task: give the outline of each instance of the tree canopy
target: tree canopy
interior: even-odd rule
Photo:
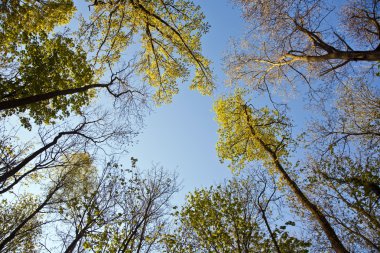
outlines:
[[[76,13],[76,9],[72,1],[11,1],[2,4],[1,27],[2,54],[1,61],[1,93],[0,108],[3,117],[16,114],[20,115],[23,124],[30,128],[29,118],[34,119],[35,123],[52,123],[57,119],[62,119],[73,113],[80,114],[83,107],[90,104],[99,88],[104,88],[115,98],[137,91],[128,82],[127,73],[133,68],[134,75],[138,75],[150,85],[156,88],[155,99],[157,103],[169,102],[174,94],[178,93],[177,83],[179,79],[185,80],[193,72],[191,88],[199,90],[203,94],[210,94],[213,89],[212,78],[208,60],[201,55],[201,37],[208,29],[208,25],[204,21],[204,16],[198,6],[189,1],[117,1],[116,3],[104,1],[95,1],[89,7],[91,11],[88,18],[81,17],[74,29],[70,26]],[[141,47],[129,60],[122,57],[130,46]],[[110,80],[103,82],[98,81],[107,80],[103,76],[108,72],[112,73]]]
[[[108,0],[78,1],[66,0],[4,0],[0,5],[0,252],[184,252],[339,252],[380,252],[380,92],[379,88],[380,64],[380,0],[353,0],[330,2],[323,0],[235,0],[230,2],[240,9],[248,30],[242,38],[234,40],[224,62],[228,85],[216,94],[213,108],[218,128],[217,155],[235,175],[224,183],[198,189],[188,193],[185,203],[179,207],[171,205],[172,196],[180,189],[176,174],[168,172],[156,165],[146,170],[139,169],[138,158],[130,157],[131,164],[125,163],[126,152],[140,132],[145,112],[153,106],[171,102],[183,82],[204,95],[211,95],[216,87],[211,70],[211,60],[206,58],[202,49],[202,38],[210,29],[205,15],[195,0]]]
[[[223,184],[197,190],[187,196],[187,200],[184,206],[177,213],[177,217],[179,225],[173,233],[166,235],[165,240],[166,248],[167,252],[279,252],[308,252],[309,243],[292,236],[286,231],[286,226],[294,226],[294,222],[290,221],[283,225],[270,228],[268,221],[268,217],[270,212],[268,206],[273,204],[278,198],[273,196],[276,192],[276,188],[268,178],[256,176],[252,174],[242,177],[237,177]]]

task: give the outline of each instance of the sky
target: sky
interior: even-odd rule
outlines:
[[[180,203],[184,201],[185,194],[197,188],[209,186],[218,183],[231,176],[231,173],[226,165],[219,162],[215,148],[217,140],[217,126],[212,109],[213,101],[223,88],[224,81],[223,64],[222,59],[230,43],[230,38],[237,38],[244,33],[244,25],[239,10],[233,6],[230,0],[198,0],[194,2],[199,4],[206,16],[206,20],[210,25],[210,31],[203,37],[202,46],[204,55],[212,61],[217,89],[212,97],[202,96],[198,91],[189,91],[187,83],[180,84],[180,93],[175,96],[171,104],[166,104],[154,109],[152,113],[145,118],[145,126],[142,132],[137,138],[137,144],[130,148],[130,152],[126,158],[133,157],[138,159],[137,166],[142,169],[151,167],[156,162],[169,171],[175,170],[178,174],[183,189],[175,197],[175,202]]]

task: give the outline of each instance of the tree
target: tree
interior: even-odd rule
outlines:
[[[274,84],[278,86],[288,83],[295,86],[298,81],[310,84],[311,92],[318,91],[322,82],[317,82],[315,87],[311,81],[313,76],[320,80],[320,75],[332,74],[325,84],[331,88],[332,82],[336,84],[353,77],[361,77],[366,74],[373,78],[375,69],[380,58],[379,47],[380,22],[379,17],[379,1],[373,0],[348,1],[335,7],[331,3],[322,0],[302,1],[256,1],[238,0],[234,2],[241,7],[247,21],[256,28],[249,34],[253,36],[245,42],[246,48],[236,49],[236,54],[232,55],[227,64],[233,78],[246,80],[254,87],[265,90]],[[369,64],[361,64],[358,68],[356,62],[368,62]]]
[[[271,252],[308,252],[309,243],[290,236],[286,230],[286,226],[282,226],[274,228],[270,228],[269,219],[269,206],[278,200],[275,196],[276,192],[276,186],[262,173],[258,170],[253,170],[259,174],[251,173],[247,176],[241,177],[237,177],[223,184],[197,190],[187,196],[187,202],[177,214],[179,227],[165,238],[166,248],[166,252]],[[287,221],[287,225],[295,224]]]
[[[35,100],[26,99],[36,95],[45,93],[54,89],[59,90],[81,86],[92,81],[93,75],[90,67],[86,60],[86,55],[79,47],[75,48],[72,40],[59,35],[54,37],[49,36],[55,27],[69,22],[76,10],[72,1],[28,1],[24,3],[20,1],[8,1],[2,5],[3,13],[1,17],[2,28],[1,32],[2,49],[0,84],[1,101],[0,110],[4,110],[2,117],[30,110],[30,116],[35,119],[37,123],[48,122],[59,117],[58,112],[62,110],[62,115],[66,115],[70,112],[69,107],[73,106],[72,111],[77,111],[82,106],[89,103],[85,95],[70,98],[72,104],[68,104],[68,99],[64,97],[57,98],[53,103],[36,104],[26,107],[43,99]],[[29,126],[27,118],[21,117],[22,122],[25,126]],[[23,103],[16,103],[21,99]],[[79,107],[74,108],[77,102]]]
[[[365,248],[379,250],[378,239],[380,234],[378,216],[380,191],[379,176],[379,148],[378,93],[374,87],[369,86],[358,83],[350,86],[343,90],[332,110],[334,114],[328,112],[321,122],[315,122],[313,128],[309,130],[314,134],[309,138],[310,144],[310,154],[306,160],[305,165],[308,177],[307,184],[308,189],[321,206],[330,206],[326,211],[328,216],[336,223],[336,227],[340,230],[345,241],[354,251],[362,250]],[[325,198],[316,197],[321,195]]]
[[[35,147],[36,143],[31,143],[21,144],[17,143],[17,137],[11,136],[14,134],[12,129],[3,129],[3,136],[0,147],[0,194],[7,192],[21,182],[38,174],[37,172],[44,170],[48,170],[55,167],[65,167],[66,164],[71,164],[67,154],[86,152],[91,152],[114,142],[118,142],[122,139],[120,143],[126,141],[135,134],[131,128],[125,125],[119,126],[110,121],[110,115],[100,112],[99,116],[93,112],[94,119],[83,116],[80,122],[76,121],[52,128],[46,129],[40,127],[39,132],[40,141],[39,146]],[[122,151],[120,145],[118,150]],[[70,123],[75,124],[77,125],[70,125]]]
[[[74,252],[78,250],[89,252],[152,252],[157,247],[157,242],[166,227],[166,217],[168,213],[169,202],[171,197],[177,190],[176,179],[161,168],[155,167],[144,173],[140,173],[137,168],[127,169],[116,163],[110,161],[98,176],[96,168],[90,166],[91,159],[87,165],[82,162],[75,176],[55,197],[57,204],[50,207],[51,215],[56,222],[56,233],[61,242],[61,251],[66,252]],[[89,159],[83,159],[88,155],[84,154],[79,157],[81,161]],[[50,249],[60,249],[55,246]],[[50,240],[55,239],[50,236]]]
[[[77,31],[53,32],[57,26],[68,23],[74,14],[75,8],[72,1],[59,2],[51,1],[29,1],[24,4],[20,1],[4,4],[4,14],[0,17],[4,28],[0,31],[3,35],[4,44],[1,48],[4,56],[0,59],[1,73],[0,108],[3,112],[3,117],[15,114],[20,115],[23,125],[30,128],[29,118],[22,115],[25,111],[37,124],[52,123],[58,119],[63,119],[72,113],[81,113],[83,107],[90,104],[96,94],[97,89],[105,89],[115,98],[133,94],[137,95],[141,92],[128,84],[129,71],[140,73],[145,81],[157,88],[156,102],[170,101],[171,97],[178,92],[176,83],[179,78],[186,78],[189,74],[191,65],[195,70],[192,88],[200,90],[204,94],[209,94],[213,88],[209,63],[200,53],[200,37],[208,28],[200,9],[190,1],[157,1],[151,2],[139,1],[95,2],[89,7],[92,11],[89,20],[82,19]],[[120,58],[126,49],[135,43],[137,35],[141,37],[142,53],[138,55],[133,67],[123,63],[131,61]],[[32,19],[29,24],[39,23],[35,26],[21,26],[17,22],[26,18]],[[111,73],[110,81],[98,82],[107,72]],[[53,15],[43,15],[48,9]]]
[[[219,124],[219,140],[217,146],[218,155],[222,160],[231,160],[231,167],[238,170],[244,168],[249,162],[256,161],[261,161],[269,171],[277,173],[283,181],[291,190],[301,205],[311,213],[315,221],[318,222],[329,240],[333,249],[337,252],[348,252],[344,246],[330,223],[320,208],[313,203],[300,188],[287,169],[291,165],[288,160],[291,141],[289,123],[285,117],[278,115],[277,111],[270,111],[267,107],[260,110],[256,109],[245,102],[241,91],[238,91],[234,96],[227,98],[222,98],[217,101],[214,108],[217,115],[217,120]]]
[[[80,174],[81,170],[88,160],[83,160],[83,154],[70,157],[74,159],[57,173],[50,184],[44,189],[41,197],[37,197],[30,194],[23,195],[22,197],[15,202],[13,206],[8,206],[6,197],[2,201],[4,205],[0,209],[4,214],[4,224],[9,223],[9,225],[3,227],[0,244],[0,250],[6,252],[11,252],[19,248],[24,247],[29,252],[33,252],[39,248],[38,240],[42,233],[42,227],[52,222],[43,217],[43,213],[51,206],[61,202],[62,200],[57,201],[56,197],[60,191],[68,186],[73,184],[73,180]]]
[[[231,168],[243,169],[250,162],[260,162],[271,172],[276,172],[283,177],[277,182],[280,186],[285,182],[298,198],[290,198],[288,204],[301,215],[306,216],[300,204],[308,209],[319,223],[319,227],[313,230],[326,235],[332,246],[337,252],[378,250],[378,231],[377,227],[379,159],[379,91],[376,84],[379,58],[379,1],[348,1],[334,5],[324,0],[301,1],[254,1],[236,0],[236,4],[241,7],[246,21],[253,27],[240,47],[235,46],[232,54],[227,58],[226,65],[232,82],[244,87],[245,93],[239,90],[229,97],[218,100],[215,107],[220,128],[217,148],[220,158],[231,161]],[[304,96],[306,89],[301,86],[306,84],[309,89],[306,98],[307,104],[314,119],[306,130],[299,130],[300,122],[293,123],[288,117],[289,102],[280,101],[278,89]],[[270,106],[259,109],[251,103],[250,97],[258,91],[268,95]]]
[[[171,174],[156,166],[146,172],[141,172],[135,167],[127,169],[111,160],[101,171],[95,167],[93,158],[87,153],[77,153],[69,156],[68,161],[44,171],[38,171],[40,177],[33,182],[42,189],[38,196],[22,195],[11,204],[6,198],[2,199],[0,212],[4,214],[0,234],[0,250],[6,252],[14,252],[24,247],[26,252],[44,251],[53,252],[75,252],[79,250],[86,252],[152,252],[159,247],[158,243],[167,226],[167,219],[170,209],[170,200],[172,196],[178,189],[175,175]]]
[[[210,94],[213,87],[209,67],[209,63],[200,53],[200,36],[208,30],[208,25],[203,21],[204,16],[200,11],[200,7],[189,1],[176,1],[172,0],[166,1],[139,1],[119,2],[114,3],[110,1],[94,1],[94,14],[86,24],[84,32],[91,34],[91,41],[101,44],[95,47],[96,56],[95,61],[100,63],[118,60],[122,51],[133,42],[133,37],[141,32],[141,44],[143,51],[140,60],[139,72],[143,74],[143,78],[151,85],[159,89],[155,96],[158,101],[170,101],[172,95],[178,92],[175,84],[177,79],[189,76],[188,66],[195,66],[195,74],[191,88],[197,89],[203,94]]]
[[[15,252],[18,250],[25,252],[35,252],[37,241],[42,232],[41,227],[42,222],[41,215],[31,217],[28,221],[23,223],[38,205],[37,197],[29,195],[20,196],[14,203],[9,203],[9,200],[3,199],[1,201],[0,211],[1,215],[0,222],[1,226],[0,235],[0,246],[2,252]]]
[[[17,71],[11,79],[1,76],[1,90],[2,100],[0,103],[0,110],[5,110],[2,117],[24,112],[29,109],[29,116],[35,120],[37,124],[48,123],[52,123],[54,119],[65,118],[72,112],[80,113],[80,108],[89,104],[89,100],[96,94],[93,92],[84,92],[90,89],[88,84],[93,82],[94,77],[92,73],[91,67],[86,60],[86,54],[79,48],[75,49],[70,39],[60,36],[50,39],[45,35],[32,38],[24,46],[25,53],[20,53],[17,59],[19,62]],[[21,119],[24,125],[28,125],[29,121],[25,117]],[[90,88],[102,87],[98,85]],[[72,94],[72,96],[61,96]]]
[[[305,160],[305,170],[308,177],[307,186],[315,200],[319,202],[319,206],[330,206],[326,211],[331,220],[336,224],[336,228],[340,230],[346,245],[350,246],[352,251],[369,250],[379,250],[378,239],[379,231],[377,216],[379,193],[379,142],[379,91],[376,86],[361,82],[349,82],[338,94],[337,101],[331,105],[329,110],[323,110],[323,116],[320,121],[315,120],[309,128],[308,143],[308,156]],[[336,203],[333,206],[327,203]],[[322,198],[317,196],[326,196]]]
[[[313,199],[315,199],[319,206],[324,206],[326,215],[335,225],[337,231],[342,235],[342,239],[351,251],[376,250],[380,249],[378,242],[380,237],[379,216],[379,197],[378,193],[379,187],[379,178],[378,171],[379,159],[375,159],[365,154],[361,153],[361,157],[334,155],[334,154],[317,161],[311,158],[307,164],[309,173],[307,184],[307,188]]]
[[[103,252],[115,251],[118,252],[156,252],[159,248],[159,242],[167,228],[169,223],[168,216],[171,209],[170,200],[173,194],[178,191],[177,179],[175,174],[170,174],[155,165],[150,170],[141,173],[136,168],[132,168],[131,178],[127,182],[127,178],[120,173],[119,178],[121,185],[117,185],[116,191],[116,195],[112,196],[118,202],[116,220],[112,223],[108,224],[106,231],[108,231],[108,236],[90,236],[88,246],[93,249]]]

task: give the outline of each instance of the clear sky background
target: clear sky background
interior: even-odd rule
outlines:
[[[137,143],[130,150],[128,157],[132,156],[138,158],[138,165],[141,169],[148,168],[154,163],[158,163],[166,169],[177,171],[183,188],[175,198],[175,202],[183,202],[186,193],[200,187],[205,187],[220,182],[232,175],[225,163],[221,164],[217,156],[215,148],[217,140],[217,126],[212,109],[213,102],[216,96],[223,88],[224,82],[223,63],[222,59],[229,45],[230,39],[240,37],[244,31],[244,25],[239,10],[228,0],[196,0],[195,3],[200,4],[208,22],[211,26],[209,33],[203,37],[203,54],[213,62],[212,66],[216,79],[217,89],[213,97],[202,96],[196,91],[190,91],[186,83],[180,85],[180,94],[175,96],[172,103],[155,109],[152,113],[145,118],[145,126],[142,133],[137,138]]]

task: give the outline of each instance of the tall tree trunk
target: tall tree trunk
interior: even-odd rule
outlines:
[[[252,137],[256,139],[260,144],[264,150],[268,153],[272,160],[276,169],[285,180],[287,184],[291,189],[303,206],[309,210],[320,225],[325,233],[330,242],[333,249],[338,253],[350,253],[344,246],[335,232],[331,225],[326,218],[323,213],[319,210],[317,206],[311,202],[298,186],[296,182],[292,180],[280,162],[278,158],[276,153],[261,139],[257,137],[254,129],[250,124],[249,126]],[[247,122],[251,122],[248,112],[245,107]]]
[[[380,51],[342,51],[338,50],[336,51],[330,52],[326,54],[318,55],[307,55],[303,56],[290,54],[285,55],[294,61],[318,62],[324,62],[330,60],[334,60],[357,61],[380,61]]]

